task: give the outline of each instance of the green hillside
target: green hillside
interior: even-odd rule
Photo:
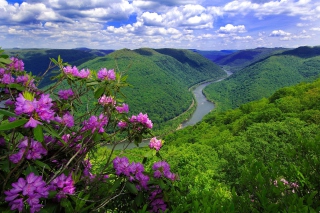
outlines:
[[[216,83],[206,87],[204,91],[208,98],[216,102],[219,110],[223,110],[237,107],[244,103],[262,98],[263,97],[267,97],[278,89],[282,87],[296,84],[303,81],[309,81],[315,79],[320,73],[320,47],[301,47],[294,50],[291,50],[275,55],[269,57],[264,60],[254,63],[234,74],[229,78],[222,82]]]
[[[274,93],[271,97],[248,103],[236,109],[218,113],[212,113],[203,121],[194,126],[190,126],[164,137],[166,144],[161,151],[162,158],[169,162],[173,171],[177,171],[180,177],[179,187],[181,191],[167,196],[172,206],[170,212],[272,212],[320,212],[320,184],[319,180],[320,168],[320,78],[312,83],[302,83],[296,86],[283,88]],[[140,149],[126,151],[133,159],[138,159],[139,154],[144,152]]]
[[[162,124],[176,117],[188,109],[192,102],[192,96],[188,89],[191,86],[202,81],[210,79],[216,79],[226,75],[219,67],[209,60],[196,53],[186,50],[162,49],[156,50],[144,48],[135,50],[124,49],[116,51],[104,57],[98,57],[87,62],[81,65],[80,68],[86,67],[97,71],[103,67],[110,69],[115,69],[124,73],[129,76],[127,80],[133,87],[125,89],[124,94],[128,97],[132,97],[128,102],[130,108],[130,112],[134,114],[141,112],[146,112],[154,123],[156,128],[162,128]]]
[[[88,60],[90,60],[98,56],[103,56],[114,51],[112,50],[102,50],[80,49],[6,49],[5,54],[12,56],[16,56],[24,61],[25,65],[25,71],[31,71],[34,75],[39,76],[43,74],[47,70],[50,63],[50,58],[56,58],[60,55],[63,60],[68,63],[76,66],[81,64]],[[50,84],[50,72],[49,75],[41,82],[40,87]]]
[[[266,58],[272,55],[281,53],[289,49],[281,48],[260,48],[243,50],[240,50],[231,54],[226,55],[221,57],[214,60],[213,61],[218,64],[233,72],[235,72],[255,62],[257,62]]]

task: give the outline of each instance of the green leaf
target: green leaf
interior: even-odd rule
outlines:
[[[61,206],[63,206],[65,208],[65,212],[68,213],[74,213],[74,210],[71,203],[68,199],[64,199],[60,202]]]
[[[24,125],[26,123],[27,123],[28,120],[26,119],[19,119],[21,120],[16,120],[12,122],[6,123],[1,124],[0,126],[0,130],[8,130]]]
[[[53,136],[60,139],[61,138],[57,132],[49,127],[43,126],[42,125],[43,130],[44,130],[52,136]]]
[[[44,138],[42,126],[41,125],[37,125],[37,127],[33,129],[34,136],[37,141],[42,142],[43,142]]]
[[[128,182],[127,181],[125,186],[129,191],[130,193],[137,194],[138,192],[137,188],[136,187],[133,183]]]
[[[7,115],[7,116],[16,117],[16,114],[12,112],[6,110],[0,109],[0,114]]]
[[[19,84],[9,84],[7,87],[15,89],[22,91],[25,91],[25,87]]]
[[[94,97],[97,99],[101,97],[105,90],[105,88],[103,87],[101,87],[97,89],[94,93]]]
[[[143,205],[142,204],[144,200],[143,197],[143,193],[141,192],[139,192],[135,199],[135,202],[137,206]]]
[[[50,170],[52,169],[48,166],[50,165],[46,165],[48,164],[42,162],[38,160],[36,160],[33,162],[41,168],[42,169],[44,168]]]
[[[99,84],[99,82],[95,81],[91,82],[90,82],[85,85],[90,86],[91,86]]]
[[[34,173],[35,175],[39,175],[38,170],[34,167],[30,165],[29,165],[23,173],[23,174],[27,176],[28,175],[31,173]]]
[[[113,185],[110,191],[111,192],[115,191],[120,185],[122,181],[121,179],[117,179],[113,184]]]

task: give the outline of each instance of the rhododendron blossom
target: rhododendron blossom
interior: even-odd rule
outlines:
[[[127,104],[123,103],[122,106],[117,106],[116,109],[119,113],[128,113],[129,111],[129,106]]]
[[[162,140],[157,140],[156,137],[154,137],[150,140],[149,147],[152,149],[156,149],[158,152],[162,146],[163,143]]]
[[[105,80],[115,80],[115,73],[113,69],[112,70],[108,70],[105,68],[103,68],[99,70],[97,74],[98,79]]]
[[[30,212],[39,212],[41,209],[43,205],[41,204],[39,199],[43,198],[47,198],[49,194],[49,188],[47,187],[45,182],[43,181],[41,176],[37,176],[33,173],[29,173],[31,174],[27,175],[26,179],[22,178],[19,178],[17,182],[11,184],[13,188],[9,190],[4,192],[6,196],[5,200],[8,202],[11,207],[11,210],[17,210],[20,212],[22,212],[24,208],[25,203],[29,205],[30,207]]]

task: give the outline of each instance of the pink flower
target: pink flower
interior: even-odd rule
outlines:
[[[75,94],[73,93],[72,89],[67,89],[69,90],[60,90],[58,93],[60,99],[67,100]]]
[[[98,101],[99,103],[100,104],[104,106],[107,105],[115,105],[116,103],[116,101],[110,96],[107,97],[105,94],[101,97],[100,97]]]
[[[118,127],[122,129],[127,127],[128,125],[126,122],[122,121],[121,120],[118,124]]]
[[[150,140],[149,147],[152,149],[156,149],[158,152],[162,146],[163,142],[162,144],[162,140],[157,140],[156,137],[154,137]]]
[[[127,104],[123,103],[122,106],[117,106],[116,109],[119,113],[128,113],[129,111],[129,106]]]
[[[90,70],[88,69],[83,69],[78,73],[78,77],[81,78],[88,78],[88,77],[90,74]]]
[[[29,121],[23,126],[26,128],[30,128],[28,127],[32,128],[36,128],[38,124],[39,125],[42,125],[42,123],[34,119],[32,118],[34,117],[30,117]]]
[[[98,79],[105,80],[115,80],[115,74],[114,70],[108,70],[105,68],[103,68],[99,70],[97,74],[98,78]]]

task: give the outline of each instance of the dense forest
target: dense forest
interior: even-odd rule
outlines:
[[[161,151],[162,157],[172,165],[172,170],[177,171],[180,176],[179,186],[181,191],[168,196],[171,203],[172,212],[318,212],[320,208],[319,178],[320,170],[319,126],[320,122],[320,78],[312,83],[302,83],[295,86],[282,88],[269,97],[242,105],[236,109],[218,113],[211,113],[201,122],[194,126],[187,127],[165,137],[166,144]],[[130,156],[133,161],[142,158],[143,148],[126,151],[125,155]]]
[[[237,107],[244,103],[269,96],[278,89],[305,81],[311,81],[318,77],[320,73],[320,47],[300,47],[295,49],[286,51],[272,55],[262,60],[255,62],[248,66],[238,71],[229,78],[224,81],[206,87],[204,91],[208,98],[216,103],[219,111]]]

